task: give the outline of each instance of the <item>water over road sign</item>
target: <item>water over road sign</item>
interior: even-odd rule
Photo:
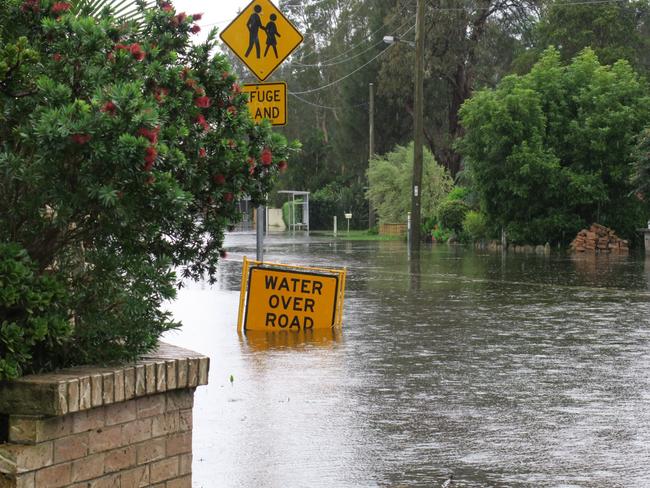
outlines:
[[[258,123],[265,119],[270,120],[272,125],[285,125],[287,120],[286,116],[287,112],[287,86],[283,81],[278,83],[250,84],[244,85],[242,91],[248,94],[249,98],[248,103],[248,108],[252,118]]]
[[[306,331],[318,329],[326,329],[341,325],[342,317],[343,294],[345,282],[345,270],[311,268],[249,261],[245,259],[243,267],[238,329],[265,331]]]
[[[253,73],[256,77],[262,81],[266,80],[275,69],[298,47],[303,40],[302,35],[291,23],[275,6],[270,0],[253,0],[222,32],[220,36],[223,41]]]

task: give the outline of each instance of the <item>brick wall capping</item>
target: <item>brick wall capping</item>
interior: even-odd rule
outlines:
[[[209,361],[208,357],[192,351],[160,342],[157,348],[136,362],[122,365],[102,367],[83,366],[70,368],[44,374],[24,376],[14,381],[0,382],[0,414],[13,415],[58,416],[125,401],[130,399],[173,390],[191,388],[208,383]]]

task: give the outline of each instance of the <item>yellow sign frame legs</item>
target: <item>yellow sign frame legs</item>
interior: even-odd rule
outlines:
[[[347,268],[339,269],[333,269],[292,265],[265,262],[250,260],[244,255],[242,269],[242,279],[241,284],[237,328],[238,334],[244,330],[244,314],[248,304],[249,278],[251,274],[250,271],[252,267],[258,267],[263,269],[278,270],[304,271],[312,274],[317,273],[330,276],[335,275],[338,279],[338,288],[336,291],[336,306],[333,319],[332,328],[338,328],[342,327],[344,294],[347,272]]]

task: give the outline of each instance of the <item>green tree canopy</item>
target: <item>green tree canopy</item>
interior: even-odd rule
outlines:
[[[43,0],[1,1],[0,19],[12,19],[0,32],[0,252],[0,286],[13,275],[44,290],[42,304],[64,291],[69,336],[49,334],[40,328],[30,339],[38,343],[6,374],[72,362],[105,361],[131,358],[154,346],[161,332],[177,325],[159,306],[174,295],[177,269],[186,278],[215,280],[225,228],[239,219],[237,199],[249,194],[255,202],[262,202],[290,151],[283,137],[253,123],[246,109],[246,100],[224,55],[210,55],[216,46],[214,31],[204,45],[193,46],[189,41],[200,15],[176,12],[170,3],[161,1],[155,9],[140,7],[144,22],[116,20],[108,9],[93,17],[73,12],[71,3]],[[0,359],[15,350],[16,330],[33,323],[30,296],[15,295],[0,299]],[[48,321],[62,331],[60,319]]]
[[[523,56],[530,60],[530,54],[538,55],[550,45],[557,46],[563,60],[568,62],[586,47],[592,48],[603,64],[612,64],[621,59],[627,59],[639,73],[646,74],[650,69],[650,0],[627,0],[612,2],[591,3],[579,2],[574,3],[563,0],[554,0],[547,3],[541,11],[540,19],[533,30],[533,41],[536,47]]]
[[[368,174],[369,183],[368,198],[375,207],[380,223],[406,222],[406,214],[410,211],[413,158],[413,142],[408,147],[398,146],[392,151],[382,156],[377,156],[371,159]],[[424,148],[421,205],[422,218],[430,218],[436,216],[438,207],[453,187],[453,182],[447,170],[436,163],[431,152]]]
[[[634,195],[631,183],[631,155],[635,137],[650,120],[650,98],[645,84],[625,60],[610,66],[601,65],[592,50],[586,49],[567,66],[562,65],[559,51],[548,49],[528,75],[506,77],[495,90],[481,90],[463,105],[461,116],[466,132],[459,146],[468,163],[484,210],[492,222],[507,229],[512,239],[526,242],[568,241],[581,226],[596,221],[613,228],[624,236],[633,237],[635,228],[646,218],[647,206]]]

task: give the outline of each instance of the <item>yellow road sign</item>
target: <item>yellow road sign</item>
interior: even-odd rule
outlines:
[[[275,6],[270,0],[253,0],[222,32],[220,36],[223,41],[261,81],[266,80],[270,75],[299,45],[303,41],[303,37],[293,25]]]
[[[342,315],[343,294],[345,282],[345,270],[313,268],[254,262],[250,267],[248,261],[244,259],[239,315],[238,329],[261,331],[305,331],[330,328],[341,325]]]
[[[247,84],[243,86],[243,92],[249,94],[248,108],[252,118],[258,123],[265,119],[270,120],[272,125],[286,125],[287,116],[287,88],[286,83],[282,82],[276,83],[252,84]]]

